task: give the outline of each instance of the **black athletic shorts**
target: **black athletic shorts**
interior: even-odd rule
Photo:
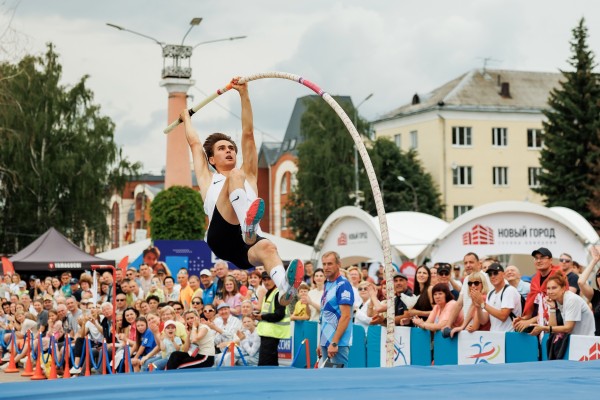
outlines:
[[[256,267],[248,261],[248,251],[254,245],[248,245],[243,241],[241,226],[228,223],[221,215],[215,206],[212,219],[210,222],[207,234],[207,243],[214,254],[221,259],[232,263],[239,268],[244,269],[250,269]],[[255,243],[266,238],[257,235],[257,239]]]

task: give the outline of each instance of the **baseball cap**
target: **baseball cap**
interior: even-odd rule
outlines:
[[[52,301],[53,299],[53,297],[49,294],[47,294],[43,296],[43,300],[46,301],[44,300],[48,300]]]
[[[263,273],[262,271],[261,278],[264,279],[271,279],[270,275],[265,270]]]
[[[201,269],[200,276],[212,276],[212,273],[207,269],[203,269],[202,271]]]
[[[70,282],[71,286],[73,284],[78,284],[79,282],[77,278],[71,278]]]
[[[157,274],[165,274],[166,276],[166,270],[164,268],[161,268],[157,269],[156,275]]]
[[[28,284],[24,281],[20,281],[18,285],[20,287],[26,287],[27,285]]]
[[[164,325],[164,329],[165,328],[169,326],[175,326],[176,328],[176,324],[174,320],[167,320]]]
[[[504,268],[498,263],[491,263],[493,264],[489,265],[486,271],[486,272],[491,271],[499,271],[503,272],[504,270]]]
[[[396,272],[393,277],[394,278],[401,278],[405,280],[408,280],[406,275],[401,272]]]
[[[544,247],[540,247],[539,249],[535,250],[532,252],[532,256],[534,257],[538,254],[542,255],[543,256],[552,258],[552,254],[549,249],[548,249]]]
[[[227,303],[222,303],[217,307],[217,311],[223,308],[230,308],[230,305]]]
[[[39,278],[35,275],[31,275],[29,279],[30,281],[33,280],[35,280]]]
[[[441,263],[437,269],[438,273],[441,271],[445,271],[450,272],[451,270],[451,265],[448,263]]]

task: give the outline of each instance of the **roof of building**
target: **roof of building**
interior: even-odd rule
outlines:
[[[426,94],[415,94],[411,102],[381,116],[377,121],[381,121],[441,108],[454,110],[473,111],[521,112],[536,112],[548,108],[548,95],[552,89],[558,86],[562,77],[560,73],[539,72],[504,70],[484,70],[474,69],[443,85]]]

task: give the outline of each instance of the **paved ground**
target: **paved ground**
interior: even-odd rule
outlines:
[[[21,368],[19,373],[5,373],[2,371],[0,371],[0,385],[1,383],[14,382],[25,382],[30,381],[30,377],[22,377],[21,374],[23,370],[22,368]]]

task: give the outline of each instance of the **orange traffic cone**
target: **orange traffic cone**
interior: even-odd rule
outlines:
[[[106,341],[105,339],[103,343],[101,355],[102,359],[101,371],[102,375],[106,375],[107,373],[107,364],[106,362],[108,354],[106,346]]]
[[[27,356],[27,358],[24,371],[21,375],[21,376],[26,377],[30,377],[34,375],[33,370],[33,365],[31,359],[31,351],[32,347],[31,338],[32,337],[29,331],[27,333],[26,345],[28,343],[29,353]]]
[[[235,365],[235,343],[233,342],[231,342],[229,346],[230,356],[231,361],[230,363],[231,367],[234,367]]]
[[[125,363],[124,367],[124,371],[125,373],[129,373],[130,372],[130,368],[129,367],[130,361],[129,346],[125,344],[123,362]]]
[[[86,356],[85,361],[85,372],[84,376],[86,376],[86,377],[91,375],[90,367],[91,347],[89,343],[89,337],[85,337],[85,352]]]
[[[32,377],[31,375],[31,380],[42,380],[46,379],[43,369],[41,365],[43,354],[41,344],[42,338],[41,333],[38,342],[38,351],[36,361],[36,368]]]
[[[309,339],[304,339],[305,345],[306,355],[307,369],[309,369],[311,368],[310,363],[310,344]]]
[[[12,350],[10,353],[9,365],[8,366],[4,371],[6,373],[14,373],[19,372],[19,370],[17,366],[14,358],[17,350],[16,341],[16,337],[13,330],[12,338],[11,336],[12,344]]]
[[[63,378],[71,378],[70,368],[69,364],[70,360],[70,341],[68,335],[65,335],[65,346],[63,368]]]
[[[51,359],[50,370],[48,376],[48,380],[53,380],[58,378],[57,374],[56,363],[56,355],[54,351],[53,340],[53,338],[51,338],[50,343],[50,349]]]

